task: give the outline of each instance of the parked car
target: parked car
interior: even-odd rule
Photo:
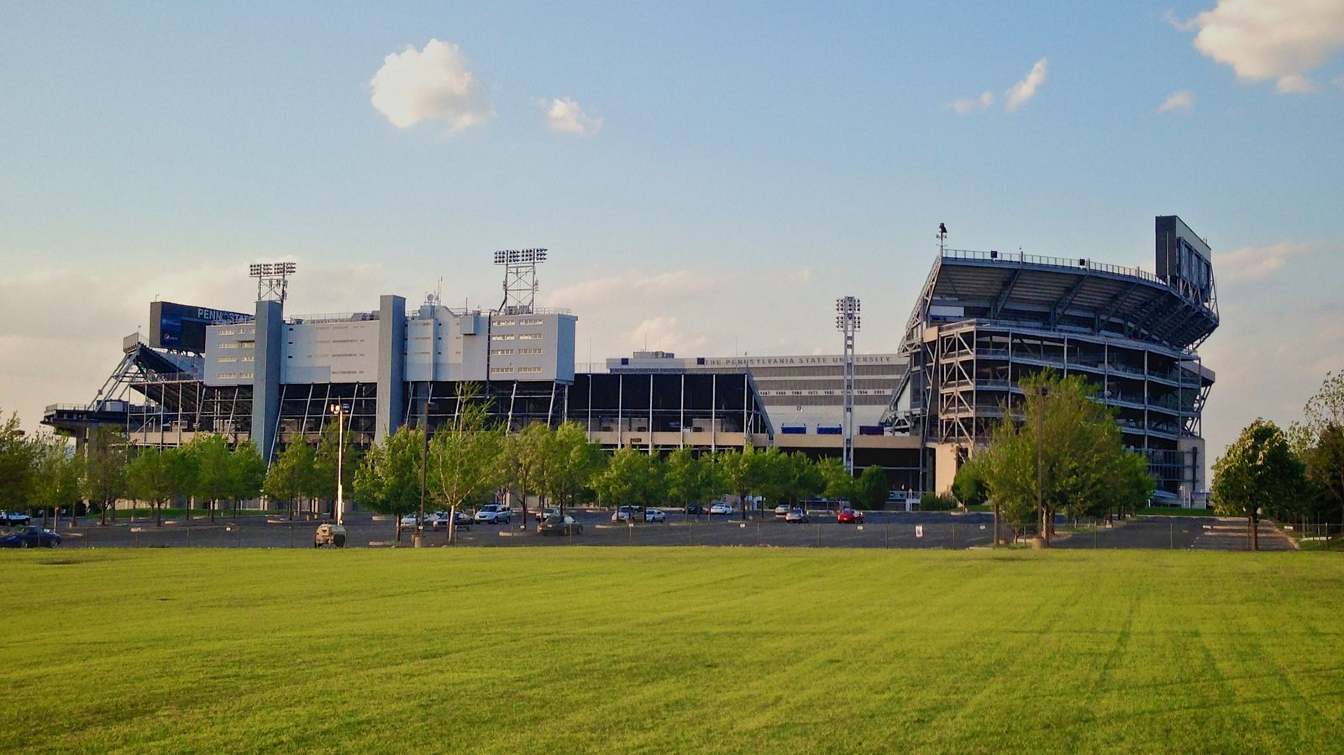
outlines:
[[[537,528],[537,532],[541,535],[577,535],[582,533],[582,524],[578,522],[572,517],[567,515],[551,514],[542,519]]]
[[[862,511],[857,511],[851,508],[843,508],[838,513],[835,521],[839,524],[863,524],[865,519]]]
[[[410,513],[402,516],[400,519],[400,525],[404,528],[413,528],[417,526],[418,513]],[[428,522],[428,514],[426,519]]]
[[[426,524],[433,530],[447,529],[450,519],[450,512],[439,510],[426,515]],[[469,528],[473,521],[472,516],[463,511],[456,511],[456,527],[460,529]]]
[[[562,515],[560,509],[557,507],[544,507],[537,515],[538,520],[543,520],[549,516],[558,516]]]
[[[0,511],[0,526],[6,526],[10,527],[19,526],[24,526],[30,524],[31,520],[30,516],[21,512],[11,511]]]
[[[343,525],[327,522],[319,525],[314,536],[314,548],[326,546],[340,548],[344,547],[347,539],[347,531]]]
[[[0,538],[0,547],[7,548],[56,547],[61,543],[62,539],[58,534],[48,530],[33,526],[27,526],[16,530],[10,534]]]
[[[620,506],[611,516],[610,521],[615,522],[630,522],[634,520],[636,516],[637,507],[631,506]]]
[[[705,509],[700,503],[690,503],[685,508],[685,513],[689,516],[699,516],[705,514]]]
[[[511,510],[503,506],[495,504],[488,504],[477,510],[474,519],[476,523],[497,524],[508,524],[511,520]]]
[[[709,515],[719,515],[730,516],[736,513],[735,507],[729,503],[721,501],[713,503],[709,509]]]
[[[782,519],[785,518],[790,510],[790,507],[786,504],[780,504],[775,507],[773,511],[776,518]]]
[[[647,523],[653,522],[658,523],[666,523],[666,514],[663,510],[656,508],[647,508],[644,513],[644,521]]]
[[[785,523],[807,523],[810,521],[806,511],[801,508],[793,508],[785,515]]]

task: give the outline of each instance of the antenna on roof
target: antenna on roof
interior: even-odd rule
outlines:
[[[945,240],[948,234],[945,223],[939,222],[939,231],[937,236],[939,243],[939,250],[940,258],[943,254],[945,245]]]

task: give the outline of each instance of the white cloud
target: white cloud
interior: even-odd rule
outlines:
[[[1245,282],[1262,281],[1283,268],[1291,258],[1311,254],[1315,248],[1309,244],[1289,242],[1280,242],[1272,245],[1253,247],[1242,247],[1229,252],[1217,255],[1215,259],[1215,270],[1221,279],[1230,282]]]
[[[1204,55],[1233,68],[1239,78],[1254,81],[1274,80],[1280,93],[1305,93],[1315,91],[1317,86],[1305,75],[1324,64],[1344,47],[1344,4],[1336,0],[1218,0],[1216,6],[1184,22],[1168,15],[1168,22],[1181,31],[1198,30],[1194,42],[1196,48]]]
[[[687,356],[704,348],[708,340],[702,335],[688,336],[679,325],[678,317],[661,315],[642,320],[628,334],[628,344],[631,349],[644,350],[658,350],[669,351]]]
[[[409,45],[403,52],[389,54],[370,82],[372,105],[398,128],[407,128],[428,120],[444,121],[452,133],[483,122],[494,114],[481,83],[468,68],[466,59],[459,45],[431,39],[421,51]]]
[[[1188,90],[1179,90],[1169,94],[1157,108],[1157,112],[1188,111],[1192,109],[1194,102],[1194,94]]]
[[[966,115],[986,110],[993,105],[994,97],[992,91],[986,90],[976,97],[970,97],[958,99],[948,104],[958,115]]]
[[[569,98],[555,98],[543,103],[545,108],[548,124],[551,130],[562,133],[567,133],[579,135],[589,135],[596,134],[603,127],[603,118],[588,115],[576,100]]]
[[[1025,77],[1007,90],[1005,97],[1005,107],[1010,112],[1015,111],[1034,97],[1040,85],[1045,82],[1047,71],[1047,58],[1041,58],[1032,67]]]

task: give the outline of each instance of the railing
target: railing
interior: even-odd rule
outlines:
[[[350,322],[375,321],[379,319],[379,312],[354,312],[352,313],[328,313],[299,315],[289,319],[290,324],[304,324],[334,322]]]
[[[942,253],[943,258],[975,260],[1037,265],[1107,273],[1140,278],[1166,287],[1166,282],[1154,274],[1137,267],[1129,267],[1092,261],[1085,258],[1064,258],[1030,254],[1019,252],[1005,252],[955,249],[945,249]]]

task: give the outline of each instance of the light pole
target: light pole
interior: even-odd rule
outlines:
[[[338,427],[338,447],[336,493],[335,520],[338,525],[343,524],[343,457],[344,443],[343,436],[344,426],[343,417],[345,413],[342,403],[331,404],[330,411],[336,416]]]

